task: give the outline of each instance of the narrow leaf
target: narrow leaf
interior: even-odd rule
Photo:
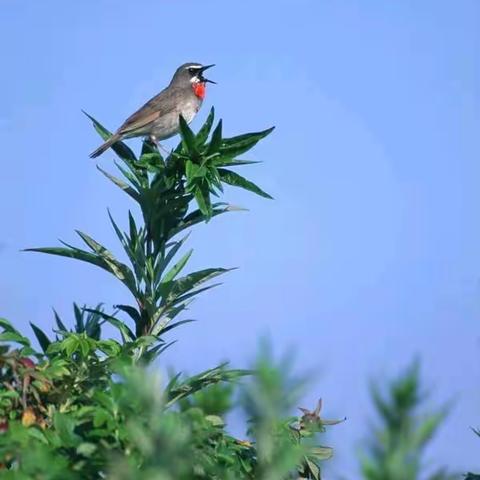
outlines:
[[[207,155],[211,155],[218,152],[222,144],[222,120],[220,120],[217,125],[212,135],[212,138],[208,147],[207,151]]]
[[[180,278],[171,282],[162,283],[163,288],[168,292],[169,297],[177,297],[193,289],[207,281],[208,281],[233,269],[217,268],[207,268],[209,269],[200,270]]]
[[[216,160],[214,161],[215,165],[225,167],[232,167],[246,165],[263,163],[259,161],[253,161],[237,159],[233,159],[230,157],[226,157],[220,156],[214,159]]]
[[[0,326],[3,327],[4,330],[10,332],[19,333],[13,326],[9,321],[4,318],[0,318]]]
[[[66,327],[63,323],[60,317],[56,311],[57,310],[53,309],[55,320],[59,330],[67,332],[68,331]]]
[[[179,115],[179,121],[180,133],[185,147],[187,151],[188,151],[190,155],[196,155],[198,154],[195,135],[189,127],[186,121],[182,115]]]
[[[136,324],[141,321],[141,317],[140,314],[133,306],[120,304],[121,305],[115,305],[114,308],[118,309],[128,314]]]
[[[25,346],[30,346],[30,343],[28,339],[17,332],[7,331],[6,331],[0,334],[0,342],[15,342],[21,344]]]
[[[207,221],[212,217],[212,211],[210,199],[209,192],[203,188],[197,187],[194,193],[196,201],[200,210]]]
[[[234,186],[239,187],[252,192],[265,198],[274,199],[269,194],[265,192],[252,182],[246,179],[237,173],[227,169],[219,168],[218,170],[220,177],[224,183]]]
[[[166,283],[169,282],[175,278],[178,274],[184,267],[190,258],[193,252],[193,249],[191,249],[167,272],[162,280],[162,283]]]
[[[185,319],[168,325],[164,328],[161,329],[158,333],[158,335],[162,335],[168,332],[169,331],[174,329],[184,324],[190,323],[196,321],[192,319]]]
[[[135,336],[128,326],[122,321],[116,318],[101,311],[93,309],[84,309],[87,311],[98,314],[102,318],[107,322],[111,324],[117,328],[121,334],[124,341],[132,342],[135,341]]]
[[[196,136],[196,141],[197,145],[203,145],[206,141],[210,133],[213,124],[215,112],[213,105],[205,122],[201,128],[200,129]]]
[[[220,147],[220,152],[222,155],[234,157],[244,153],[249,150],[258,143],[258,141],[270,134],[274,129],[276,127],[271,127],[271,128],[258,132],[249,133],[226,139],[223,139],[221,149]]]
[[[117,186],[121,189],[137,202],[141,199],[137,191],[132,187],[126,183],[114,176],[104,170],[99,166],[97,164],[97,169],[111,181]]]
[[[172,243],[172,245],[168,252],[165,256],[158,257],[158,262],[155,267],[156,275],[156,280],[158,280],[165,269],[171,261],[188,238],[190,234],[189,233],[178,241]]]
[[[32,328],[37,339],[44,353],[46,353],[48,347],[51,343],[51,342],[45,333],[37,326],[34,323],[30,322],[31,328]]]

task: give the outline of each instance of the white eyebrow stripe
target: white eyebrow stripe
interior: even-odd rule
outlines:
[[[185,68],[185,69],[189,69],[191,68],[198,69],[202,68],[202,65],[190,65],[186,67]]]

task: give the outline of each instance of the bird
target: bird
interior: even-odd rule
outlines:
[[[158,94],[152,98],[128,118],[108,140],[90,154],[90,158],[96,158],[117,142],[127,138],[140,137],[148,137],[154,143],[170,138],[179,132],[180,126],[180,114],[187,123],[191,122],[201,107],[206,94],[206,84],[215,82],[204,77],[203,73],[215,64],[205,65],[195,62],[188,62],[177,68],[168,86]]]

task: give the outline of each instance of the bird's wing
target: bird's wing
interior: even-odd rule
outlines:
[[[164,90],[151,99],[127,119],[117,131],[120,135],[131,133],[144,127],[153,122],[161,116],[175,110],[177,104],[173,101],[168,101],[169,94]]]

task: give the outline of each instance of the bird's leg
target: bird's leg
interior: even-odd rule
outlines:
[[[155,145],[162,151],[166,154],[169,155],[170,151],[169,153],[168,150],[162,146],[162,145],[154,135],[149,135],[149,141],[153,143]]]
[[[148,135],[144,137],[144,139],[145,145],[149,147],[147,148],[154,150],[157,146],[157,142],[155,137],[150,135]]]

